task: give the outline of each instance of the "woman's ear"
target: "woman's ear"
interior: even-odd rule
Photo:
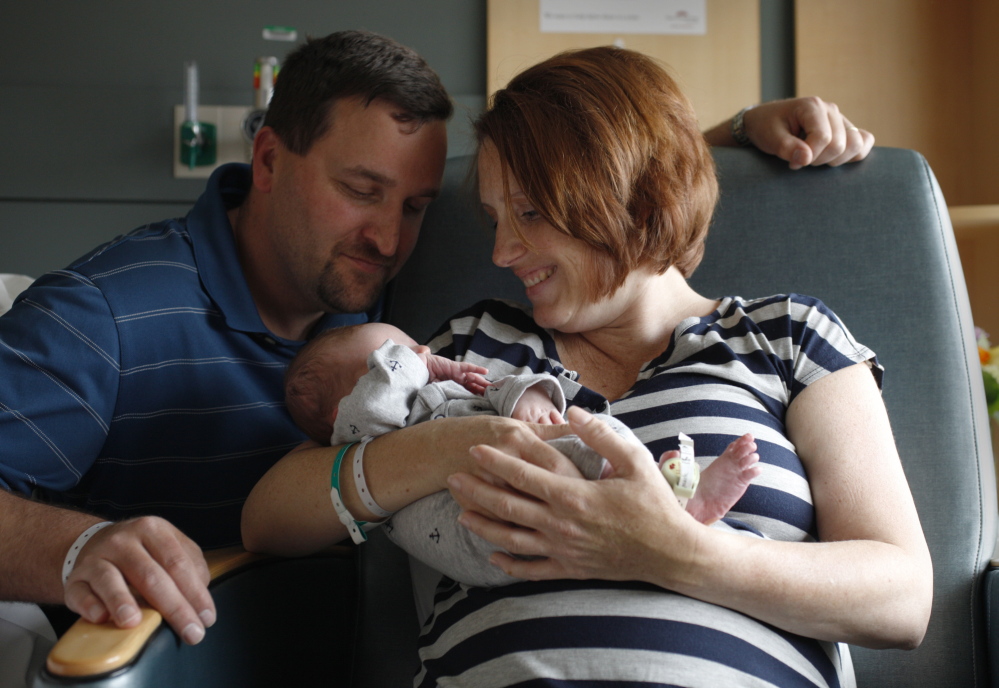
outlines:
[[[273,187],[273,179],[275,171],[275,160],[282,145],[280,140],[273,128],[265,126],[259,130],[254,139],[251,163],[253,184],[256,189],[268,194]]]

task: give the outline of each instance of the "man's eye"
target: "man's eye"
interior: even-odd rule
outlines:
[[[421,213],[426,210],[426,209],[430,202],[413,202],[405,204],[405,208],[407,212],[413,214],[417,214]]]
[[[360,199],[366,199],[374,197],[377,194],[373,191],[365,191],[349,185],[343,184],[342,186],[346,192],[350,195]]]

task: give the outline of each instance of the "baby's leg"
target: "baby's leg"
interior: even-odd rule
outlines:
[[[753,437],[747,433],[730,444],[723,453],[701,472],[696,492],[687,504],[687,511],[698,521],[705,524],[710,524],[722,518],[744,494],[752,480],[760,474],[761,470],[758,465],[759,457]],[[677,452],[666,452],[671,455]]]

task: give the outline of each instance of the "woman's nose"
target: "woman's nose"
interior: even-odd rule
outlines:
[[[506,268],[512,266],[526,251],[526,247],[508,225],[502,221],[497,223],[495,233],[494,248],[492,256],[493,263],[499,267]]]

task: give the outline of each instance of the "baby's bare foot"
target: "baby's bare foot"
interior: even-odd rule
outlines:
[[[751,434],[746,434],[730,444],[723,453],[701,472],[700,479],[696,492],[687,505],[687,511],[699,522],[709,525],[723,517],[745,493],[752,480],[760,474],[759,456],[756,452],[757,447]]]

